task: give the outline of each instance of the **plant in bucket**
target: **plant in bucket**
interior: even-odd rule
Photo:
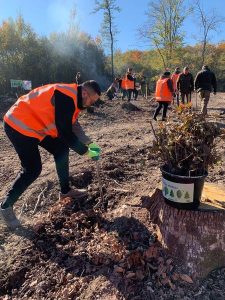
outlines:
[[[162,193],[167,204],[180,209],[196,209],[199,207],[205,179],[208,174],[209,166],[213,166],[218,160],[215,148],[215,139],[220,133],[220,131],[214,123],[206,121],[201,114],[181,112],[178,116],[178,122],[166,122],[160,124],[156,132],[154,130],[155,139],[153,142],[153,152],[157,154],[161,159],[163,163],[161,167],[162,177]]]

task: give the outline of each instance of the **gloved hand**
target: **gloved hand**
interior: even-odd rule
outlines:
[[[100,159],[100,155],[101,149],[97,144],[93,143],[92,143],[88,145],[88,154],[87,152],[88,157],[92,159],[93,160],[98,160]]]
[[[213,94],[216,95],[216,92],[214,90]]]

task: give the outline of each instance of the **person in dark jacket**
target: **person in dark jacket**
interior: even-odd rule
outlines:
[[[80,111],[92,105],[98,100],[101,93],[98,83],[93,80],[89,80],[80,85],[59,83],[42,86],[19,98],[15,104],[8,110],[4,117],[4,128],[5,132],[15,149],[20,159],[21,165],[21,170],[4,199],[0,204],[0,215],[5,224],[11,229],[15,229],[21,225],[13,210],[13,206],[18,199],[22,194],[40,174],[42,169],[42,164],[39,150],[39,146],[45,149],[52,154],[54,158],[61,191],[60,196],[61,199],[68,197],[79,198],[88,194],[85,190],[80,190],[72,189],[69,184],[69,148],[81,155],[87,154],[91,159],[95,156],[99,159],[100,148],[89,139],[84,138],[84,134],[80,132],[77,120]]]
[[[79,72],[77,72],[76,76],[75,81],[77,84],[81,84],[82,82],[81,73]]]
[[[207,107],[212,89],[213,87],[214,94],[216,94],[217,88],[217,83],[215,75],[209,68],[207,65],[205,65],[201,68],[203,69],[197,73],[194,83],[194,87],[195,89],[199,94],[199,96],[201,100],[201,112],[204,116],[207,115]]]
[[[194,82],[192,74],[189,72],[189,68],[188,67],[184,67],[183,71],[180,75],[177,82],[177,88],[181,95],[181,101],[184,105],[185,101],[185,96],[186,98],[187,103],[191,101],[191,94],[194,89]]]
[[[134,82],[133,97],[134,100],[137,100],[138,95],[137,84],[138,86],[137,81],[136,74],[133,74]]]
[[[147,97],[146,93],[147,87],[146,76],[142,75],[141,78],[140,83],[141,89],[141,93],[142,97],[148,98]]]

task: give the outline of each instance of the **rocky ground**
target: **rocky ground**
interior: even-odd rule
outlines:
[[[225,267],[211,272],[205,279],[193,281],[186,270],[181,265],[166,254],[157,238],[158,234],[157,226],[151,222],[148,210],[141,204],[160,184],[160,162],[151,151],[153,138],[150,122],[155,106],[154,100],[141,98],[129,105],[121,100],[105,101],[91,113],[83,113],[79,120],[86,131],[102,148],[102,157],[100,161],[100,173],[104,196],[104,205],[99,207],[100,196],[96,162],[91,161],[86,157],[70,152],[71,185],[78,188],[86,188],[89,196],[76,202],[69,198],[59,201],[59,189],[53,159],[47,152],[41,150],[43,166],[42,174],[22,196],[15,206],[16,212],[20,216],[24,227],[12,233],[0,223],[0,299],[94,299],[110,300],[125,299],[216,299],[225,299]],[[1,188],[0,197],[2,198],[19,170],[19,162],[13,148],[4,134],[1,123],[0,140],[0,176]],[[221,127],[225,126],[225,117],[219,114],[224,107],[225,95],[212,96],[208,119],[216,123]],[[210,172],[207,181],[225,184],[224,159],[219,162]],[[0,118],[15,99],[1,98],[0,110]],[[216,143],[219,154],[224,157],[225,147],[223,141],[219,138]],[[175,112],[172,108],[169,112],[169,118],[174,118]],[[154,127],[158,126],[154,121]]]

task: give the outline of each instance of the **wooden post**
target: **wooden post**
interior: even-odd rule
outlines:
[[[187,272],[194,278],[203,278],[212,270],[219,267],[225,266],[225,198],[222,205],[213,205],[213,200],[208,199],[197,211],[185,210],[179,210],[170,206],[165,203],[161,190],[157,189],[151,197],[147,205],[150,212],[150,219],[157,224],[161,233],[161,242],[163,246],[174,258],[179,260]]]

